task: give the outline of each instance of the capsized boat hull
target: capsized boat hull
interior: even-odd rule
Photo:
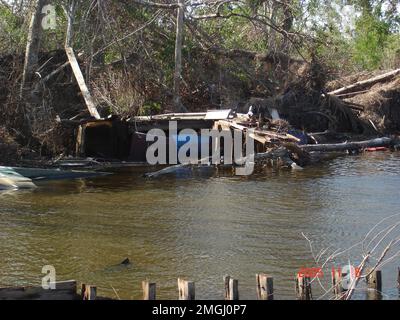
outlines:
[[[100,172],[86,171],[78,171],[54,169],[27,168],[19,167],[8,167],[0,166],[0,190],[9,189],[36,188],[35,181],[55,180],[62,179],[67,179],[86,178],[98,176],[107,175],[111,173]]]
[[[36,186],[32,181],[30,178],[28,178],[21,176],[17,174],[11,175],[0,174],[0,190],[24,189],[28,189],[35,188]]]

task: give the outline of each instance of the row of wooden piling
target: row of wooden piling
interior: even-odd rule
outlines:
[[[273,278],[266,274],[256,274],[257,287],[256,288],[257,292],[257,296],[259,300],[273,300]],[[228,275],[226,275],[223,280],[224,282],[224,296],[225,300],[239,300],[239,281],[235,279]],[[179,278],[178,279],[178,300],[195,300],[195,284],[193,281],[189,281]],[[143,300],[156,300],[156,284],[148,281],[143,281],[142,284],[143,296]]]
[[[263,273],[256,274],[256,291],[258,300],[274,300],[274,292],[273,277]],[[312,278],[298,273],[295,278],[295,292],[297,300],[312,300]],[[239,300],[239,281],[226,274],[223,279],[224,283],[224,296],[225,300]],[[178,300],[195,300],[195,282],[178,278]],[[366,270],[368,275],[366,278],[367,287],[378,293],[382,292],[382,274],[381,270]],[[343,275],[340,269],[332,271],[332,292],[337,299],[344,299],[346,290],[342,285],[342,279]],[[153,282],[147,281],[142,281],[143,300],[156,300],[157,295],[156,292],[157,285]],[[81,294],[83,300],[92,300],[96,299],[96,287],[83,284]],[[400,288],[400,267],[398,270],[398,285]]]

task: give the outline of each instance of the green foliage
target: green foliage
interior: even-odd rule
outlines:
[[[332,28],[327,31],[319,30],[316,32],[318,40],[314,49],[316,56],[323,60],[325,64],[328,68],[332,70],[336,70],[339,68],[343,71],[352,71],[352,59],[351,55],[352,49],[352,44],[351,40],[344,38],[341,33],[337,28]],[[329,39],[329,43],[325,43],[326,39]]]
[[[382,68],[387,69],[391,69],[400,68],[400,34],[393,34],[388,37],[386,44],[387,42],[387,44],[384,50],[382,60],[381,62]]]
[[[19,50],[25,46],[26,35],[23,29],[23,20],[15,15],[6,7],[0,6],[0,52],[7,53]]]
[[[361,16],[358,20],[357,19],[354,42],[354,61],[363,68],[371,70],[379,67],[383,54],[384,48],[386,47],[389,34],[389,25],[385,22],[381,21],[375,17],[369,14]]]
[[[122,58],[120,53],[110,49],[111,50],[106,50],[104,56],[104,62],[107,64],[111,63],[118,60]]]
[[[149,101],[147,102],[146,102],[140,107],[139,111],[139,115],[144,116],[156,114],[160,113],[162,108],[160,103],[159,102]]]

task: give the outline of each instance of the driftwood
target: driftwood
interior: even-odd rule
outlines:
[[[378,138],[371,140],[352,142],[347,142],[335,144],[326,144],[304,145],[300,146],[301,149],[308,152],[316,151],[319,152],[328,152],[339,151],[354,150],[358,150],[366,148],[379,147],[387,147],[393,145],[394,140],[388,137],[384,137],[382,138]]]
[[[365,80],[356,82],[356,83],[346,86],[330,92],[328,94],[332,95],[336,95],[346,93],[349,91],[353,90],[358,90],[366,86],[375,84],[375,83],[386,80],[399,74],[400,74],[400,69],[397,69],[392,71],[372,78]]]

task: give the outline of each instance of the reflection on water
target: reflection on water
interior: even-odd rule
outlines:
[[[399,172],[400,154],[384,152],[343,158],[318,166],[299,171],[271,171],[252,177],[213,176],[194,174],[192,178],[172,177],[150,180],[143,178],[143,168],[119,169],[111,176],[71,181],[59,181],[42,184],[37,190],[0,193],[0,286],[11,285],[41,284],[41,267],[50,264],[56,267],[58,280],[75,279],[82,282],[96,284],[100,295],[115,297],[113,287],[121,298],[141,299],[141,280],[148,279],[157,282],[159,298],[177,298],[177,277],[185,277],[196,282],[196,297],[206,299],[223,297],[223,275],[229,274],[238,279],[242,299],[255,299],[255,273],[264,272],[274,275],[275,298],[280,299],[294,299],[293,277],[300,268],[313,266],[309,245],[302,235],[306,234],[314,243],[316,254],[322,248],[343,249],[360,240],[371,227],[383,218],[398,212],[400,202],[399,191],[400,177]],[[396,287],[398,258],[383,267],[384,298],[397,298],[398,294]],[[355,248],[340,257],[335,263],[361,262],[360,248]],[[133,264],[126,266],[117,266],[126,256]],[[328,287],[330,276],[327,272],[321,282]],[[315,289],[314,297],[323,291]]]

